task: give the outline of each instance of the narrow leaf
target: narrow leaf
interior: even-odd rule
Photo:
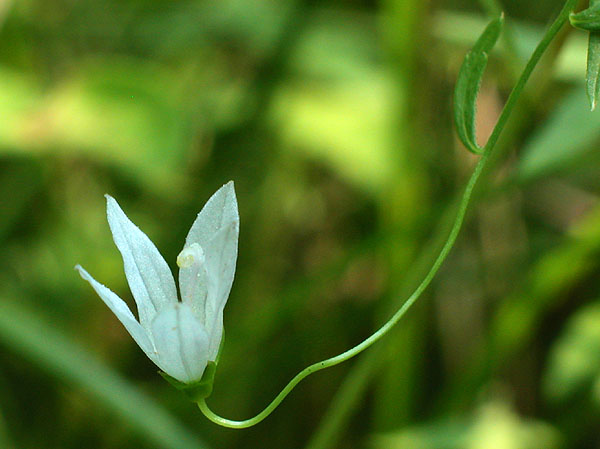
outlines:
[[[476,112],[476,102],[481,82],[488,60],[488,53],[494,46],[500,34],[504,19],[502,15],[490,22],[471,50],[467,54],[459,72],[454,95],[454,115],[458,136],[469,151],[479,155],[483,149],[476,142],[475,122]]]
[[[589,5],[591,7],[577,14],[572,14],[570,18],[571,22],[575,26],[579,27],[579,24],[584,24],[584,29],[589,29],[589,36],[587,58],[586,85],[586,90],[591,110],[595,109],[597,103],[597,99],[600,93],[600,27],[594,31],[587,26],[594,23],[594,21],[600,23],[600,0],[590,0]]]
[[[18,301],[0,293],[0,343],[56,377],[69,388],[77,388],[95,402],[90,402],[90,407],[94,407],[98,404],[118,416],[119,427],[125,431],[138,434],[157,447],[168,449],[208,448],[208,446],[151,397],[130,383],[99,360],[87,350],[73,341],[65,334],[25,307],[22,301]],[[31,385],[32,390],[38,386]]]
[[[591,110],[593,111],[596,106],[598,97],[600,94],[600,32],[590,32],[589,37],[587,61],[586,84],[588,98],[590,103]]]
[[[588,31],[592,32],[596,31],[600,31],[600,3],[597,2],[597,0],[590,0],[590,7],[580,12],[575,14],[571,14],[569,18],[571,25],[577,28]]]
[[[584,90],[579,86],[571,89],[556,103],[554,108],[545,121],[528,139],[523,146],[515,174],[520,183],[530,182],[542,176],[558,172],[566,172],[579,169],[600,137],[600,114],[591,114],[581,106],[586,100]],[[575,134],[572,130],[576,130]]]

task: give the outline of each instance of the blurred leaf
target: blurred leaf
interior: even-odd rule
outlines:
[[[446,397],[454,401],[465,400],[470,393],[480,388],[490,372],[495,372],[508,364],[511,359],[533,339],[544,316],[568,297],[564,294],[593,271],[599,264],[598,252],[600,248],[600,207],[596,207],[569,230],[569,238],[553,249],[544,254],[531,264],[522,284],[499,305],[489,325],[488,336],[480,352],[475,353],[472,362],[464,371],[471,374],[459,378],[449,390]]]
[[[542,422],[521,418],[512,411],[506,403],[495,401],[487,404],[479,409],[470,420],[463,419],[436,423],[423,426],[410,428],[395,432],[375,437],[373,447],[379,449],[492,449],[550,449],[559,447],[560,442],[558,433],[550,426]]]
[[[468,449],[536,449],[540,448],[549,449],[559,447],[560,440],[559,435],[551,426],[545,423],[519,417],[507,404],[500,402],[491,402],[480,409],[468,437],[464,447]]]
[[[305,154],[327,164],[352,183],[369,191],[377,191],[390,180],[394,172],[392,160],[388,121],[393,105],[391,100],[395,93],[392,88],[391,81],[384,73],[375,73],[359,79],[326,83],[322,85],[287,85],[280,90],[274,102],[272,116],[276,128],[281,134],[284,144],[289,150]]]
[[[595,268],[600,261],[597,256],[600,245],[600,208],[597,207],[591,211],[570,230],[570,238],[554,249],[541,256],[530,269],[526,283],[501,304],[490,327],[495,343],[495,356],[500,358],[526,344],[528,336],[532,336],[543,314],[557,301],[565,299],[564,295],[559,295]]]
[[[209,41],[221,38],[226,38],[244,47],[244,51],[254,56],[268,53],[276,42],[287,14],[296,2],[292,0],[283,0],[276,2],[265,0],[253,0],[251,7],[246,0],[224,0],[217,2],[197,2],[183,1],[158,4],[141,17],[134,17],[133,30],[130,36],[141,46],[169,56],[178,55],[190,58],[190,50],[197,50],[207,45]],[[157,39],[157,34],[163,38]]]
[[[64,382],[72,382],[85,392],[90,394],[101,404],[120,416],[142,436],[151,441],[158,447],[178,449],[200,448],[207,447],[201,440],[175,420],[168,412],[103,364],[83,348],[27,310],[19,303],[3,295],[0,301],[0,343],[27,358],[34,364],[56,376]]]
[[[415,427],[406,428],[401,431],[378,435],[374,437],[372,447],[376,449],[462,449],[464,444],[465,437],[464,436],[466,425],[462,420],[457,422],[437,423]]]
[[[593,143],[600,137],[600,115],[592,114],[580,105],[586,102],[586,95],[581,88],[577,87],[569,91],[556,105],[553,111],[542,126],[538,129],[524,146],[516,172],[516,177],[523,182],[575,164],[593,147]]]
[[[29,210],[31,200],[34,196],[43,187],[42,172],[40,165],[28,160],[10,160],[2,163],[0,174],[0,196],[2,199],[2,208],[0,208],[0,241],[11,228],[15,227],[22,214]]]
[[[382,341],[382,345],[371,348],[371,352],[364,354],[352,368],[342,383],[328,407],[317,430],[311,437],[305,448],[310,449],[324,449],[338,446],[341,435],[353,413],[357,409],[366,392],[374,373],[379,370],[383,360],[384,346]]]
[[[0,447],[8,449],[15,447],[11,444],[10,440],[7,427],[4,418],[3,414],[0,412]]]
[[[486,26],[488,19],[484,16],[451,11],[441,11],[434,15],[432,32],[437,39],[445,43],[449,43],[464,48],[470,48],[479,36],[478,31]],[[554,63],[555,68],[550,75],[564,81],[578,82],[584,77],[584,70],[581,61],[588,45],[587,38],[580,33],[571,33],[566,40],[560,53]],[[532,22],[520,22],[511,20],[511,25],[515,38],[515,48],[518,54],[523,61],[527,59],[543,35],[544,29]],[[501,53],[505,49],[500,47],[497,51]]]
[[[458,136],[468,150],[479,155],[483,149],[476,143],[476,132],[475,125],[477,96],[488,59],[488,53],[494,46],[500,34],[503,23],[503,15],[489,23],[471,50],[466,55],[457,78],[454,95],[454,117]]]
[[[319,79],[334,80],[347,80],[367,77],[371,75],[378,52],[378,43],[369,36],[365,36],[364,28],[375,33],[375,19],[367,15],[346,14],[342,9],[333,11],[321,11],[315,14],[303,36],[297,44],[290,61],[291,69],[307,77]]]
[[[99,162],[117,166],[146,187],[152,189],[174,189],[181,183],[177,174],[185,161],[184,155],[190,144],[189,120],[177,102],[177,86],[169,72],[139,61],[111,61],[96,61],[44,94],[35,83],[24,81],[20,75],[0,67],[0,95],[10,100],[0,104],[0,114],[6,118],[0,125],[0,151],[32,154],[47,153],[77,155],[85,155]]]
[[[590,391],[595,382],[600,382],[600,302],[596,302],[580,309],[570,318],[564,330],[552,348],[547,369],[543,381],[544,394],[551,401],[561,403],[585,391]]]
[[[600,31],[600,3],[598,3],[594,0],[590,0],[588,8],[578,13],[572,13],[569,18],[571,25],[577,28],[584,30],[593,32],[596,31]]]

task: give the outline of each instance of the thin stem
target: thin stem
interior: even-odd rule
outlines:
[[[574,8],[578,0],[568,0],[553,23],[548,29],[528,61],[522,73],[508,98],[506,103],[490,137],[484,148],[484,155],[491,152],[507,122],[509,117],[531,74],[551,42],[558,33],[560,29],[568,19],[570,13]]]
[[[263,411],[251,418],[239,421],[223,418],[211,411],[204,399],[197,403],[199,408],[206,417],[213,422],[224,427],[240,429],[254,426],[269,416],[298,383],[311,374],[321,370],[335,366],[357,355],[372,345],[384,336],[390,329],[396,325],[429,285],[451,250],[461,229],[475,187],[479,178],[508,119],[532,72],[543,54],[564,23],[568,20],[569,14],[578,0],[568,0],[556,19],[549,28],[531,56],[510,95],[488,141],[484,147],[483,153],[467,183],[459,204],[457,214],[448,237],[437,258],[421,283],[394,315],[387,322],[368,338],[352,348],[336,356],[311,365],[299,372],[283,389]]]

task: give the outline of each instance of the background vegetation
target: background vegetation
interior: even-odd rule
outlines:
[[[241,215],[240,253],[236,281],[225,313],[226,343],[210,405],[229,418],[246,418],[259,411],[303,366],[343,351],[367,336],[397,308],[423,276],[447,231],[453,207],[475,160],[455,139],[451,118],[452,90],[462,59],[495,9],[493,1],[353,0],[177,0],[0,0],[0,335],[0,448],[303,448],[501,449],[600,448],[600,200],[600,112],[589,113],[584,87],[586,34],[570,29],[551,47],[502,139],[493,170],[486,174],[458,243],[431,287],[392,334],[355,360],[308,378],[264,423],[245,431],[224,430],[206,421],[194,405],[162,379],[109,310],[71,268],[78,262],[132,304],[119,256],[105,220],[104,192],[114,195],[131,218],[152,238],[173,269],[187,230],[206,199],[227,180],[235,180]],[[487,71],[479,101],[479,136],[484,142],[521,67],[562,1],[503,1],[509,38],[499,43]]]

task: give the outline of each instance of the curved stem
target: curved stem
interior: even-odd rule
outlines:
[[[454,245],[463,223],[476,184],[510,115],[532,72],[543,54],[564,23],[568,20],[568,16],[578,0],[568,0],[558,16],[549,28],[531,56],[510,95],[495,126],[493,131],[484,148],[482,155],[469,179],[459,204],[456,217],[448,237],[437,258],[421,283],[393,316],[374,333],[368,338],[352,348],[338,355],[311,365],[299,372],[283,389],[262,412],[251,418],[239,421],[223,418],[211,411],[204,399],[198,402],[199,409],[211,421],[224,427],[239,429],[250,427],[259,423],[272,413],[272,412],[294,388],[301,381],[312,373],[337,365],[359,354],[384,336],[392,327],[396,325],[429,285]]]
[[[262,421],[275,409],[297,384],[312,373],[337,365],[357,355],[369,347],[385,335],[403,316],[416,301],[430,283],[450,251],[458,235],[464,219],[469,201],[476,183],[491,152],[486,151],[476,166],[462,197],[456,217],[448,238],[431,268],[421,283],[395,314],[381,327],[368,338],[352,348],[334,357],[318,362],[307,367],[298,373],[261,413],[250,419],[240,421],[230,420],[219,416],[210,410],[205,400],[198,402],[199,408],[208,419],[221,426],[240,429],[250,427]]]
[[[505,126],[507,121],[531,74],[551,42],[558,33],[565,22],[567,22],[570,13],[576,5],[578,0],[567,0],[556,19],[548,29],[530,57],[522,73],[508,98],[506,103],[490,137],[484,148],[484,154],[491,151],[497,142],[500,135]]]

